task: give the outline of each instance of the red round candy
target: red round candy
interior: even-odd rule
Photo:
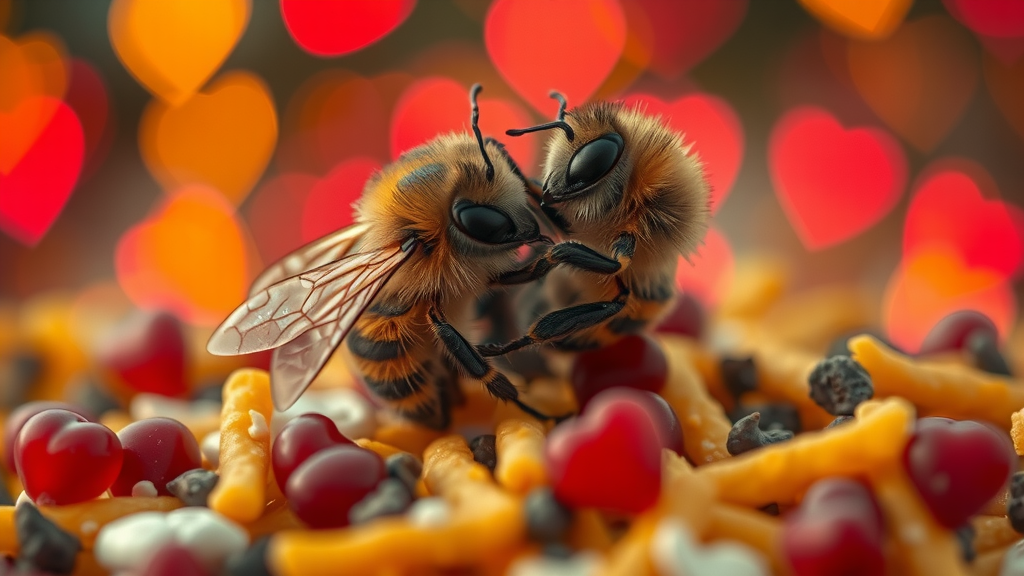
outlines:
[[[122,429],[117,435],[123,447],[123,461],[120,472],[110,488],[113,496],[131,496],[133,487],[140,481],[151,481],[160,495],[170,495],[166,484],[188,470],[200,468],[202,464],[200,448],[192,433],[181,423],[174,419],[158,417],[136,421]]]
[[[585,351],[577,355],[572,369],[571,380],[581,411],[591,399],[602,390],[614,387],[626,387],[655,392],[659,392],[664,386],[667,376],[667,361],[660,347],[649,337],[642,335],[627,335],[608,347]]]
[[[321,450],[309,458],[294,471],[287,482],[284,491],[292,510],[304,523],[313,528],[340,528],[348,525],[348,515],[352,506],[374,491],[378,483],[388,476],[383,460],[377,454],[354,445],[340,445]]]
[[[37,414],[46,410],[56,409],[65,410],[79,415],[89,421],[95,421],[95,417],[89,412],[77,406],[63,402],[51,401],[34,401],[21,405],[10,413],[5,423],[3,432],[4,452],[4,463],[9,471],[17,474],[14,452],[15,441],[22,427],[29,419]]]
[[[129,387],[138,392],[146,392],[175,397],[184,395],[188,389],[185,373],[185,339],[183,326],[177,316],[164,312],[138,312],[105,343],[98,353],[99,362],[120,377]]]
[[[143,570],[138,574],[148,576],[210,576],[206,568],[189,549],[179,544],[173,542],[161,546],[150,559]]]
[[[587,405],[587,411],[601,410],[604,405],[611,402],[625,401],[637,403],[643,406],[655,427],[657,432],[661,447],[670,449],[682,456],[684,451],[681,424],[675,412],[663,397],[658,394],[644,390],[638,390],[630,388],[617,387],[605,390],[594,396]]]
[[[1016,466],[1017,458],[1009,441],[1004,434],[982,423],[971,421],[957,421],[945,418],[924,418],[918,421],[916,432],[906,446],[903,456],[903,462],[910,478],[927,506],[939,523],[951,529],[956,529],[978,512],[1004,488]]]
[[[338,429],[333,420],[323,414],[309,413],[295,417],[285,425],[275,439],[272,450],[272,465],[274,474],[279,486],[284,487],[292,473],[311,456],[323,449],[338,445],[352,444],[351,440],[344,436]]]
[[[705,313],[701,304],[689,293],[685,292],[680,295],[671,312],[661,322],[656,329],[657,332],[669,333],[699,339],[703,332],[705,321]]]
[[[922,342],[919,353],[928,354],[955,351],[965,348],[969,336],[978,331],[985,332],[998,341],[998,331],[992,320],[982,313],[972,310],[960,310],[944,317],[935,324]]]
[[[96,498],[108,489],[120,471],[122,460],[122,447],[115,433],[101,424],[89,422],[80,415],[64,410],[55,409],[45,411],[31,417],[23,426],[15,443],[14,452],[19,476],[28,496],[39,505],[58,505],[78,503]]]

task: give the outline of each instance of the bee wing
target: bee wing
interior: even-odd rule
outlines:
[[[358,223],[337,231],[312,242],[285,256],[270,266],[254,280],[249,293],[250,297],[285,279],[337,260],[348,254],[357,241],[369,230],[370,225],[366,223]]]
[[[271,365],[271,385],[273,401],[276,409],[280,411],[286,410],[293,405],[318,374],[349,331],[336,319],[324,325],[312,328],[291,341],[274,350]],[[339,317],[338,311],[331,314]]]

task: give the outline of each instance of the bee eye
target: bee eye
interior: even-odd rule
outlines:
[[[608,133],[586,144],[576,151],[569,163],[566,175],[566,184],[571,190],[585,187],[596,182],[608,173],[616,164],[623,149],[623,140],[617,133]]]
[[[515,227],[511,219],[498,209],[491,206],[474,204],[469,202],[459,204],[455,208],[455,216],[460,229],[472,238],[484,243],[499,244],[510,241],[515,233]]]

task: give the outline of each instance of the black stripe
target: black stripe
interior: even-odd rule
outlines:
[[[398,341],[380,340],[372,340],[364,337],[362,333],[354,328],[347,337],[347,344],[351,352],[357,356],[364,359],[378,362],[392,360],[402,357],[405,351],[402,342]]]
[[[647,320],[634,318],[627,316],[622,316],[613,319],[607,323],[607,328],[611,331],[618,334],[630,334],[638,332],[645,328],[648,324]]]
[[[392,380],[377,380],[364,375],[364,381],[369,391],[384,400],[401,400],[417,393],[423,389],[426,379],[420,372],[412,372],[404,377]]]
[[[627,233],[623,233],[615,240],[612,246],[612,252],[616,257],[623,256],[630,258],[634,256],[636,244],[636,238],[631,234]]]
[[[395,317],[402,316],[407,313],[412,308],[412,304],[404,305],[386,301],[377,301],[369,308],[368,312],[379,316],[390,317]]]
[[[444,173],[446,169],[445,166],[439,163],[431,163],[416,168],[411,171],[400,179],[397,184],[399,192],[407,192],[430,181],[439,179]]]

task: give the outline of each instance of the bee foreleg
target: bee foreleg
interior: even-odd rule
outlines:
[[[622,269],[622,265],[618,260],[610,258],[580,243],[572,241],[567,241],[552,246],[545,254],[521,269],[504,273],[495,280],[497,284],[510,285],[530,282],[541,278],[557,265],[565,264],[581,270],[608,275],[617,273]]]

